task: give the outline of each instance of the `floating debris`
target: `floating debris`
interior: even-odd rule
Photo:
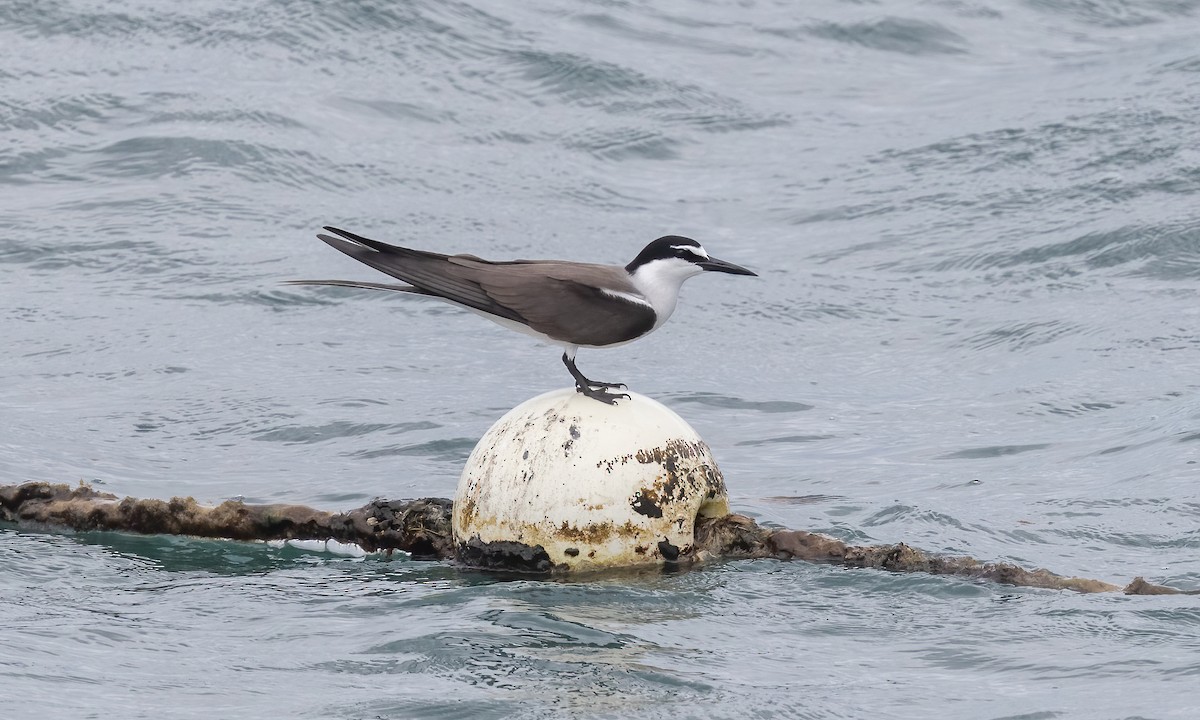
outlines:
[[[402,550],[416,559],[458,560],[451,532],[452,501],[440,498],[393,501],[378,499],[347,513],[333,513],[296,505],[252,505],[230,500],[215,506],[201,505],[192,498],[152,499],[121,498],[83,485],[30,483],[0,487],[0,520],[27,526],[190,536],[239,540],[326,542],[325,548],[353,543],[365,552]],[[764,528],[745,515],[731,514],[716,518],[697,518],[694,546],[668,564],[675,567],[720,559],[768,558],[838,564],[844,567],[958,576],[1016,586],[1069,590],[1085,593],[1120,591],[1132,595],[1200,594],[1153,584],[1139,577],[1124,587],[1093,579],[1061,576],[1044,569],[1028,570],[1009,563],[985,563],[969,557],[935,555],[905,545],[852,546],[827,536],[796,530]],[[537,571],[551,566],[537,561],[546,551],[512,542],[512,548],[488,548],[488,565],[499,569]],[[505,568],[503,557],[510,552],[518,562]]]
[[[231,499],[215,506],[203,506],[191,497],[166,500],[123,498],[82,485],[73,487],[64,484],[28,483],[14,486],[0,486],[0,520],[85,531],[98,530],[177,535],[238,540],[331,540],[359,545],[365,552],[403,550],[418,559],[441,559],[454,555],[450,534],[450,500],[436,498],[401,501],[375,500],[359,509],[344,513],[332,513],[297,505],[252,505]]]

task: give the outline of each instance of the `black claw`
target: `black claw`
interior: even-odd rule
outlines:
[[[619,398],[632,399],[627,393],[611,393],[604,389],[577,385],[576,387],[577,391],[592,399],[602,402],[609,405],[615,405]]]

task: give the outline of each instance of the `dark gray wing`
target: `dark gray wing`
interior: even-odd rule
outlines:
[[[629,341],[651,331],[657,318],[650,305],[602,292],[603,287],[637,297],[638,293],[629,283],[623,269],[606,266],[554,263],[509,264],[501,268],[472,267],[457,257],[451,261],[460,264],[495,302],[519,314],[531,328],[558,340],[584,346],[602,346]]]
[[[639,297],[623,268],[548,261],[524,261],[497,263],[468,255],[447,255],[393,246],[332,227],[325,227],[345,240],[321,234],[317,236],[329,245],[371,267],[411,284],[416,291],[435,296],[499,317],[525,324],[537,331],[557,340],[578,345],[600,346],[629,341],[653,329],[656,317],[650,305],[601,292],[600,287]],[[400,289],[391,285],[380,289]]]
[[[498,304],[483,291],[478,284],[468,279],[457,277],[449,272],[451,266],[448,255],[404,248],[373,240],[327,225],[325,229],[346,239],[341,239],[322,234],[317,237],[341,252],[371,267],[408,283],[426,294],[438,296],[481,311],[519,322],[523,320],[520,316]]]

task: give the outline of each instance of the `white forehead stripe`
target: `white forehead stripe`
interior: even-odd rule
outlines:
[[[709,259],[709,255],[702,247],[690,245],[673,245],[670,249],[677,250],[686,250],[692,252],[692,253],[705,259]]]

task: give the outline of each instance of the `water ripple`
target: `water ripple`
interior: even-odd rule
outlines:
[[[1045,12],[1096,26],[1117,28],[1138,26],[1163,22],[1180,17],[1190,17],[1191,4],[1187,2],[1166,2],[1140,6],[1125,1],[1103,2],[1093,2],[1089,0],[1030,0],[1030,5],[1034,8]]]
[[[727,132],[788,126],[793,122],[783,114],[763,115],[753,111],[737,100],[699,87],[654,78],[634,69],[573,54],[518,51],[508,55],[508,59],[523,79],[533,84],[536,98],[551,98],[584,107],[598,107],[608,114],[632,116],[642,120],[655,119],[669,127],[689,127],[706,132]]]
[[[564,147],[575,150],[582,150],[596,157],[616,161],[628,159],[670,160],[680,156],[681,141],[669,138],[660,133],[643,129],[626,127],[627,128],[593,129],[584,130],[563,139]]]
[[[1012,351],[1019,351],[1054,342],[1064,337],[1089,332],[1087,326],[1072,322],[1056,320],[1044,321],[1016,322],[975,334],[958,341],[957,345],[982,350],[1003,346]]]
[[[988,459],[1042,450],[1053,446],[1047,443],[1035,443],[1033,444],[988,446],[964,449],[941,455],[939,459]]]
[[[823,434],[821,435],[792,435],[762,438],[754,440],[740,441],[735,444],[738,446],[746,446],[750,447],[759,446],[781,444],[800,444],[832,439],[837,437],[833,435]]]
[[[211,169],[230,169],[249,179],[270,177],[273,181],[298,187],[309,186],[335,189],[339,186],[309,169],[317,164],[314,155],[307,151],[293,151],[240,141],[225,141],[183,136],[143,136],[122,140],[87,152],[95,157],[86,168],[95,176],[105,178],[139,177],[144,178],[179,177]]]
[[[1200,274],[1200,225],[1190,222],[1148,226],[1132,225],[1104,231],[1090,232],[1059,241],[1002,251],[974,251],[954,253],[937,261],[922,263],[920,268],[936,271],[951,271],[1024,270],[1015,279],[1055,278],[1110,270],[1167,280],[1194,278]],[[1014,278],[1010,273],[998,278],[1009,282]],[[906,264],[914,270],[918,266],[910,262]]]
[[[287,425],[256,432],[251,439],[262,441],[277,442],[288,444],[311,444],[339,438],[366,435],[378,432],[386,432],[390,434],[402,434],[414,431],[435,429],[442,427],[436,423],[425,421],[402,423],[355,423],[344,421],[337,421],[318,426]]]
[[[968,44],[965,38],[937,23],[904,18],[893,17],[872,21],[848,24],[842,23],[818,23],[804,28],[802,32],[813,37],[848,44],[857,45],[877,50],[913,55],[938,54],[957,54],[965,52]]]
[[[674,400],[678,402],[698,404],[725,409],[744,410],[751,410],[767,414],[803,412],[813,409],[813,406],[798,402],[782,400],[754,401],[711,393],[687,393],[674,395]]]
[[[460,463],[465,461],[477,443],[477,438],[466,437],[438,439],[416,444],[396,445],[388,447],[352,452],[351,456],[363,459],[371,459],[398,456],[415,456],[426,457],[441,462],[455,462]]]

